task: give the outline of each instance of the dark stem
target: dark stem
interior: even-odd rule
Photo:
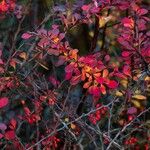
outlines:
[[[91,47],[90,50],[91,52],[95,50],[98,38],[99,32],[99,19],[96,15],[95,18],[95,25],[94,32],[94,36],[91,43]]]
[[[144,71],[147,71],[145,72],[149,71],[148,64],[145,59],[141,53],[141,46],[139,36],[139,32],[137,20],[139,19],[136,15],[136,13],[134,19],[135,19],[134,30],[135,34],[135,38],[138,42],[138,46],[137,51],[136,51],[138,55],[143,63],[145,68],[144,67]]]
[[[106,32],[107,27],[107,23],[106,23],[103,29],[102,36],[102,42],[101,49],[103,49],[105,45]],[[107,15],[108,17],[110,13],[110,9],[109,8]]]

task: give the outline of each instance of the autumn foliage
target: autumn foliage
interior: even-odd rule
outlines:
[[[149,10],[150,3],[146,0],[94,0],[67,2],[54,1],[51,7],[41,13],[40,7],[45,8],[44,1],[8,0],[2,0],[0,3],[0,115],[0,148],[8,150],[14,149],[25,150],[44,149],[46,150],[61,149],[65,150],[70,149],[102,149],[111,150],[113,149],[150,150],[150,85],[150,36],[149,25],[150,21]]]

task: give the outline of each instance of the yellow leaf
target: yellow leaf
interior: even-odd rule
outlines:
[[[119,97],[123,96],[123,93],[119,92],[121,91],[116,91],[115,95]]]
[[[139,94],[132,96],[132,98],[139,100],[146,100],[147,98],[145,96],[141,95],[137,95]]]
[[[141,91],[140,90],[136,90],[135,93],[136,95],[137,93],[137,95],[141,93]]]
[[[109,17],[99,17],[99,27],[101,28],[105,26],[107,22],[111,20],[112,18],[112,16],[107,16]]]
[[[69,122],[69,118],[65,118],[65,122]]]
[[[92,38],[94,36],[94,32],[90,31],[89,34]]]
[[[92,68],[88,66],[85,66],[84,68],[85,72],[90,73]]]
[[[145,81],[150,81],[150,77],[148,76],[146,76],[145,79]]]
[[[126,80],[121,80],[121,82],[120,82],[123,87],[126,88],[127,88],[128,84],[128,81]]]
[[[142,107],[140,103],[138,101],[134,100],[130,101],[133,103],[136,108],[141,108]]]

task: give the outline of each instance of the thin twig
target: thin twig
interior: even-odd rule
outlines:
[[[142,115],[150,110],[150,106],[149,108],[143,111],[135,118],[127,124],[118,132],[114,138],[109,144],[106,150],[110,150],[111,147],[113,143],[120,135],[122,133],[132,124],[134,123],[134,121]]]

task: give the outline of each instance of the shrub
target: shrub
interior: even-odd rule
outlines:
[[[67,2],[55,2],[51,3],[46,2],[28,1],[2,0],[0,3],[0,92],[0,145],[2,149],[14,149],[16,148],[21,150],[44,149],[48,150],[55,149],[130,149],[138,150],[143,149],[148,150],[150,147],[149,122],[149,115],[150,105],[149,101],[150,79],[150,53],[149,8],[148,10],[149,1],[135,0],[99,0]],[[45,7],[45,11],[41,11],[43,7]]]

